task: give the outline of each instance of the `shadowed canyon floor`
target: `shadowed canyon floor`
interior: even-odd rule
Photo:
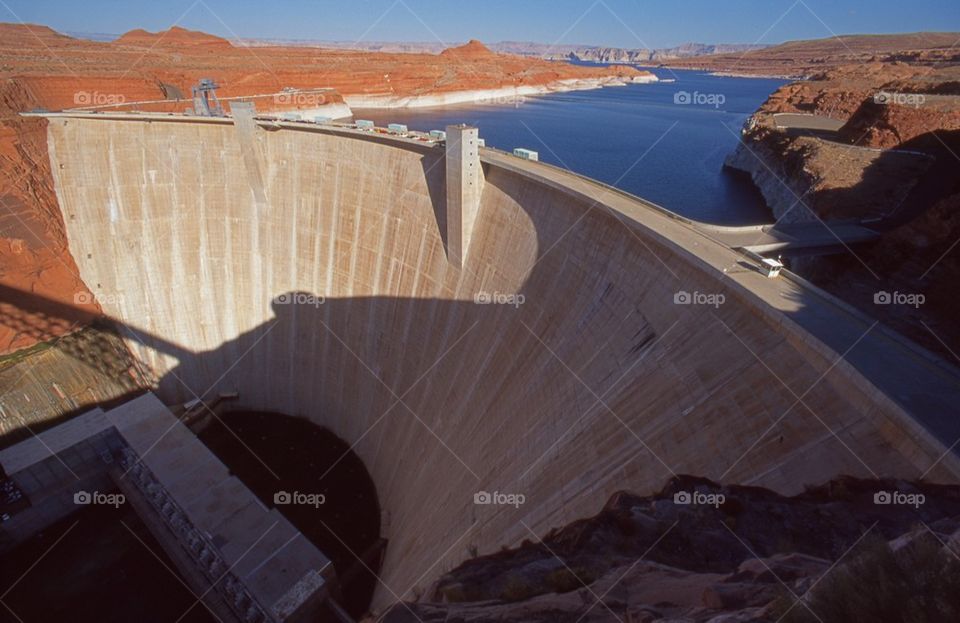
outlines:
[[[960,615],[960,598],[956,593],[960,560],[960,489],[912,483],[838,479],[788,498],[758,488],[721,486],[702,479],[680,475],[654,496],[640,497],[623,492],[614,495],[598,515],[524,542],[521,547],[474,559],[441,577],[418,602],[395,605],[384,619],[389,622],[438,621],[669,621],[728,623],[834,621],[946,621]],[[913,498],[917,505],[876,505],[875,496],[895,492]],[[915,577],[920,571],[940,575],[941,581]]]

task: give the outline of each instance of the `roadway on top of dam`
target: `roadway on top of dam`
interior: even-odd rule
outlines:
[[[825,376],[835,367],[851,366],[875,387],[874,393],[896,403],[924,428],[910,426],[918,437],[929,433],[947,448],[955,448],[960,436],[960,369],[885,327],[866,315],[787,271],[778,279],[768,279],[757,270],[755,259],[742,251],[756,246],[741,241],[778,241],[777,233],[760,229],[726,228],[694,222],[628,193],[552,165],[524,160],[494,149],[482,149],[479,157],[484,164],[510,170],[586,201],[590,211],[598,207],[611,213],[628,229],[639,226],[660,237],[666,244],[712,268],[720,281],[725,279],[766,304],[757,306],[760,313],[774,316],[774,321],[785,326],[795,324],[810,334],[799,338],[822,352],[831,365]],[[436,142],[357,130],[347,125],[256,119],[261,127],[332,134],[356,139],[385,142],[407,149],[425,151],[437,148]],[[232,124],[232,118],[189,117],[181,115],[134,113],[45,113],[45,117],[185,123]],[[781,384],[776,361],[761,362],[770,372],[770,384]],[[836,239],[836,231],[818,234]],[[794,394],[800,404],[805,394]],[[670,266],[660,260],[664,270],[670,271]]]
[[[697,227],[726,246],[759,254],[779,252],[790,256],[835,254],[848,252],[851,246],[878,239],[880,234],[876,231],[856,221],[811,221],[813,222],[785,223],[737,227],[722,227],[696,223]]]

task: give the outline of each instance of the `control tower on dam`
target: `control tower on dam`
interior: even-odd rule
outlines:
[[[236,391],[239,407],[306,417],[346,439],[365,463],[379,492],[386,551],[374,607],[408,598],[472,552],[490,553],[596,512],[619,488],[649,493],[678,473],[793,492],[841,474],[955,481],[960,471],[954,452],[957,379],[951,370],[815,290],[788,278],[768,279],[740,255],[692,225],[641,201],[556,168],[469,145],[476,135],[463,131],[438,143],[330,125],[154,115],[50,114],[48,142],[55,184],[74,258],[105,313],[119,321],[128,345],[152,375],[157,395],[169,405]]]

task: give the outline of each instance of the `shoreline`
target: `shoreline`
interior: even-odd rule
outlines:
[[[313,120],[312,117],[326,117],[333,121],[347,119],[353,116],[352,108],[346,102],[332,102],[310,108],[266,109],[262,111],[257,111],[257,115],[274,116],[281,116],[287,113],[292,113],[300,115],[308,120]]]
[[[616,77],[560,80],[542,85],[526,85],[488,89],[462,90],[428,94],[403,96],[382,94],[374,95],[359,94],[353,95],[341,95],[349,108],[374,109],[421,108],[465,104],[512,104],[522,102],[524,97],[596,89],[607,87],[625,86],[629,84],[647,84],[657,82],[657,76],[650,74],[625,79]]]
[[[806,80],[805,76],[798,75],[778,74],[756,74],[744,73],[733,71],[708,71],[709,75],[719,77],[749,78],[762,79],[779,79],[793,81]]]
[[[649,84],[659,82],[657,75],[650,73],[631,77],[571,78],[558,80],[540,85],[524,85],[485,89],[470,89],[441,92],[430,92],[418,95],[360,94],[339,94],[340,101],[323,101],[328,99],[327,89],[282,91],[277,93],[231,96],[220,99],[227,109],[234,101],[256,101],[263,98],[285,104],[280,106],[268,105],[257,110],[258,115],[280,117],[286,114],[296,114],[307,120],[323,116],[335,122],[353,118],[353,109],[397,109],[432,108],[457,105],[512,104],[522,103],[525,98],[567,92],[626,86],[630,84]],[[103,106],[94,106],[67,110],[88,110],[93,112],[118,111],[141,105],[170,104],[172,100],[146,100]],[[299,108],[289,105],[302,99],[316,100],[312,106],[308,105]],[[177,100],[177,103],[189,104],[189,100]]]
[[[803,74],[771,73],[752,73],[744,71],[727,70],[705,67],[679,67],[667,65],[657,67],[660,69],[702,72],[708,75],[718,77],[744,78],[763,79],[778,79],[791,81],[806,80],[807,76]]]

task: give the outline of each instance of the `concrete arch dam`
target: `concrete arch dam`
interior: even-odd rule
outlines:
[[[895,402],[849,360],[802,328],[797,319],[809,313],[841,314],[819,295],[792,282],[738,268],[741,256],[682,222],[639,201],[568,173],[484,149],[474,216],[448,215],[444,147],[418,141],[307,123],[279,123],[139,115],[59,115],[49,115],[49,145],[55,184],[74,256],[84,278],[108,314],[128,325],[128,345],[156,378],[158,395],[169,404],[236,390],[240,407],[308,417],[354,444],[378,486],[388,546],[374,607],[408,597],[474,551],[491,552],[596,512],[615,490],[651,491],[679,472],[793,492],[841,473],[955,480],[960,470],[941,431],[907,413],[911,397]],[[522,493],[522,504],[477,504],[476,492]],[[451,230],[466,235],[461,265],[450,260]],[[871,341],[868,335],[850,343],[849,351]]]

